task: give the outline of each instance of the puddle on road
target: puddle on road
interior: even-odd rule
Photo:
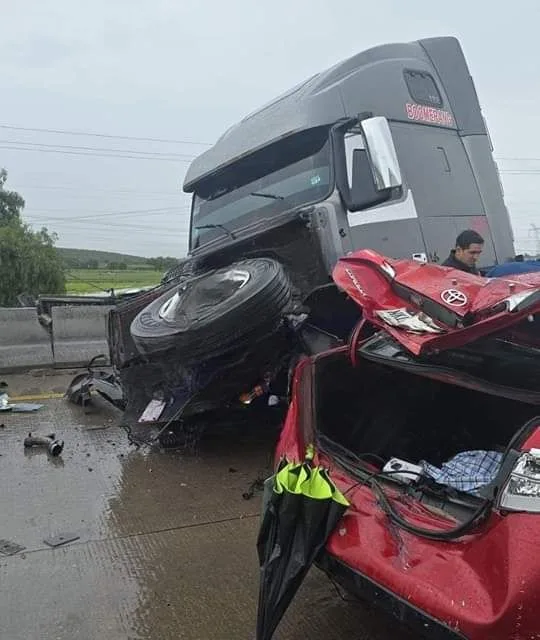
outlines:
[[[82,410],[59,400],[50,401],[38,414],[5,416],[0,431],[0,514],[0,537],[27,546],[25,551],[9,558],[0,556],[0,637],[12,640],[173,640],[240,640],[253,638],[258,587],[258,570],[255,550],[260,494],[247,502],[242,496],[253,481],[268,474],[274,437],[260,437],[255,430],[235,440],[208,438],[196,456],[138,451],[128,444],[125,432],[109,424],[110,414],[85,415]],[[358,606],[342,602],[326,578],[314,570],[283,622],[275,640],[360,638],[374,640],[406,638]],[[25,451],[22,442],[29,431],[43,434],[53,432],[66,443],[62,457],[55,460],[40,450]],[[52,550],[42,540],[61,531],[76,533],[80,540]]]

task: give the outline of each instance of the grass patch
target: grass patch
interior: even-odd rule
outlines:
[[[69,294],[95,294],[113,288],[118,290],[123,289],[151,286],[159,284],[163,274],[159,271],[151,270],[123,270],[113,271],[105,269],[71,269],[66,271],[66,292]]]

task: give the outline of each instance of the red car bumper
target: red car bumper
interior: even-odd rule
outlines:
[[[338,583],[350,593],[355,595],[360,599],[374,603],[382,610],[391,615],[416,633],[420,637],[425,635],[431,640],[465,640],[465,636],[443,624],[415,606],[387,589],[379,585],[366,576],[346,565],[338,559],[326,553],[317,561],[317,566],[331,577],[333,581]]]
[[[466,638],[470,640],[540,640],[540,559],[537,552],[540,547],[540,522],[537,515],[516,513],[505,517],[495,514],[476,533],[452,542],[431,541],[411,534],[392,525],[380,508],[370,489],[362,487],[348,493],[352,505],[326,546],[328,554],[320,566],[356,592],[390,605],[391,613],[432,638]],[[409,520],[419,525],[435,527],[444,520],[438,518],[415,501],[403,500],[400,504],[401,513]],[[344,492],[354,486],[355,481],[334,467],[332,478]],[[331,467],[331,463],[322,457],[321,464]]]

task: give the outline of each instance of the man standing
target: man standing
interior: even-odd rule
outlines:
[[[442,264],[442,266],[449,267],[473,274],[480,275],[476,265],[483,250],[484,240],[480,234],[473,230],[465,230],[458,235],[455,244],[455,248],[451,251],[449,256]]]

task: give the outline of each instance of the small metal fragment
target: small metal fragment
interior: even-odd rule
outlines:
[[[71,533],[59,533],[59,534],[52,536],[43,540],[48,545],[52,547],[57,547],[79,539],[80,537],[79,535]]]

